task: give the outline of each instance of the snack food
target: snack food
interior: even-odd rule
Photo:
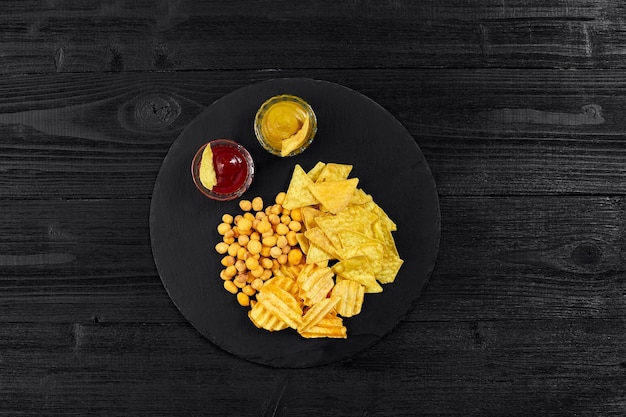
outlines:
[[[382,293],[384,284],[392,283],[403,263],[396,248],[392,232],[397,231],[397,226],[371,196],[358,187],[359,178],[348,178],[353,166],[343,164],[318,162],[308,173],[299,165],[295,165],[286,192],[279,192],[273,204],[264,207],[259,197],[253,201],[241,200],[240,207],[245,213],[234,216],[226,214],[217,229],[224,239],[214,247],[218,253],[227,254],[222,260],[224,267],[221,274],[226,290],[236,295],[240,305],[251,307],[248,316],[255,326],[270,331],[277,331],[292,327],[304,338],[322,337],[345,338],[348,334],[342,318],[353,317],[361,312],[365,293]]]
[[[242,145],[227,139],[217,139],[204,144],[196,153],[192,161],[191,168],[192,178],[198,190],[211,199],[220,200],[230,200],[241,196],[248,188],[252,182],[254,175],[254,163],[250,154]]]
[[[284,94],[270,98],[262,104],[256,115],[254,127],[257,138],[263,147],[270,153],[284,157],[294,155],[303,151],[312,141],[317,129],[316,117],[310,105],[301,98],[296,96]]]

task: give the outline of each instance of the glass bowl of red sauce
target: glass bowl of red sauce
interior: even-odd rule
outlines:
[[[254,177],[254,163],[252,157],[245,147],[234,141],[227,139],[215,139],[203,145],[196,153],[192,161],[191,168],[192,176],[194,183],[200,192],[209,198],[220,201],[225,201],[234,199],[240,197],[250,186]],[[200,179],[200,167],[202,163],[213,163],[217,181],[215,185],[210,189],[205,186]],[[203,156],[206,146],[210,146],[213,154],[213,161],[208,161]]]

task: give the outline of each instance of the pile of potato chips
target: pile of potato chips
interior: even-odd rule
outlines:
[[[299,245],[306,258],[304,266],[295,270],[283,268],[284,276],[279,275],[267,280],[259,290],[248,314],[251,320],[257,327],[272,331],[292,328],[305,338],[327,337],[332,338],[347,338],[347,331],[342,318],[355,316],[361,312],[365,293],[376,293],[384,291],[381,285],[393,282],[403,262],[398,253],[392,234],[397,229],[396,225],[371,197],[358,187],[359,178],[348,178],[353,166],[343,164],[318,162],[308,173],[299,165],[295,166],[283,204],[284,208],[290,210],[301,209],[304,227],[297,237]]]

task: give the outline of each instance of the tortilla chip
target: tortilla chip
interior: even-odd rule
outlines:
[[[382,292],[382,288],[377,281],[368,260],[365,256],[357,256],[355,257],[343,260],[335,264],[332,269],[335,274],[343,278],[358,282],[364,286],[367,293],[375,293]]]
[[[386,251],[383,256],[382,266],[381,271],[379,271],[376,277],[379,282],[383,284],[392,283],[395,279],[404,261],[396,254],[389,251]]]
[[[318,201],[314,195],[310,191],[309,186],[314,184],[300,165],[296,163],[286,194],[285,199],[283,203],[283,207],[290,210],[307,206],[313,205],[318,203]]]
[[[305,232],[305,237],[311,242],[317,246],[321,248],[335,259],[339,259],[339,253],[338,249],[342,246],[337,247],[328,237],[322,230],[320,227],[315,227],[310,229]],[[336,242],[340,245],[340,241]]]
[[[305,229],[310,229],[316,227],[317,225],[314,219],[319,216],[327,215],[327,214],[313,207],[302,207],[301,212]]]
[[[347,179],[353,167],[352,165],[341,164],[335,163],[327,163],[323,168],[319,174],[315,182],[321,182],[331,180],[343,180]]]
[[[361,189],[357,188],[354,193],[350,201],[351,206],[352,205],[359,205],[368,203],[373,201],[373,200],[372,196],[366,193]]]
[[[317,182],[309,185],[309,189],[313,196],[331,213],[336,214],[347,207],[358,184],[359,180],[358,178],[350,178],[352,179],[340,180],[329,180],[322,182]]]
[[[326,251],[314,243],[310,242],[309,248],[308,252],[306,256],[306,264],[321,264],[322,262],[326,262],[334,258]]]
[[[318,179],[319,175],[325,166],[326,165],[324,162],[318,161],[314,167],[310,170],[306,173],[314,183],[317,179]]]

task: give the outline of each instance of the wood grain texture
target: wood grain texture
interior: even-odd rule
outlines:
[[[240,87],[269,78],[303,76],[329,80],[356,89],[381,104],[408,129],[422,149],[430,165],[441,195],[512,195],[591,194],[623,195],[626,191],[626,144],[623,134],[626,122],[623,111],[622,71],[488,70],[381,70],[236,72],[125,73],[121,74],[9,77],[0,79],[0,178],[4,184],[0,191],[1,198],[149,198],[163,157],[184,126],[214,101]]]
[[[563,0],[313,1],[304,6],[287,1],[236,3],[182,0],[6,0],[0,5],[0,325],[0,415],[17,416],[395,416],[626,416],[626,224],[626,145],[624,31],[626,8],[618,1]],[[161,284],[151,256],[148,220],[151,191],[162,160],[181,130],[210,103],[241,86],[275,77],[311,77],[337,82],[364,93],[390,111],[412,134],[431,166],[441,198],[442,237],[436,270],[418,303],[390,335],[350,360],[309,370],[272,369],[237,359],[204,339],[178,312]]]
[[[0,394],[4,410],[27,413],[33,411],[49,414],[165,415],[256,416],[275,406],[278,416],[297,415],[344,416],[485,415],[573,414],[582,415],[618,415],[626,410],[623,394],[625,369],[623,320],[578,320],[548,318],[543,320],[506,321],[404,322],[396,331],[367,351],[337,365],[298,370],[279,370],[243,362],[208,344],[186,325],[26,324],[2,325],[3,381],[10,382]]]
[[[407,318],[413,321],[484,320],[539,320],[543,318],[575,319],[579,318],[618,319],[626,307],[624,288],[626,273],[624,224],[626,211],[623,197],[461,197],[441,198],[442,226],[442,243],[434,274],[422,297]],[[4,322],[137,323],[180,323],[184,320],[170,302],[158,276],[151,257],[147,216],[149,200],[93,200],[5,202],[0,205],[0,227],[7,232],[0,242],[0,277],[2,284],[0,295],[0,321]],[[27,259],[31,256],[54,259],[64,253],[69,262],[11,263],[5,259]]]
[[[579,0],[484,1],[460,2],[451,0],[433,1],[336,2],[312,1],[304,8],[290,2],[248,2],[245,7],[229,2],[178,0],[148,1],[4,1],[0,24],[0,47],[3,52],[0,74],[92,72],[301,68],[526,67],[624,67],[622,46],[625,38],[619,26],[626,15],[626,10],[619,2]]]

